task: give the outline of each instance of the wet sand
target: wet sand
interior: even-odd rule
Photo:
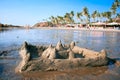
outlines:
[[[17,50],[12,51],[14,50],[11,51],[6,54],[8,55],[2,56],[0,56],[0,80],[17,80],[15,79],[21,80],[21,76],[15,73],[15,68],[19,62],[20,61],[20,57],[17,55],[19,55]]]
[[[15,69],[21,59],[19,56],[18,51],[18,49],[15,49],[11,51],[7,51],[10,52],[5,56],[0,56],[0,80],[17,80],[15,79],[20,80],[119,80],[120,78],[120,67],[118,67],[114,65],[105,66],[99,67],[85,67],[78,69],[72,70],[62,71],[58,71],[42,72],[39,71],[26,73],[24,72],[23,74],[15,73]]]

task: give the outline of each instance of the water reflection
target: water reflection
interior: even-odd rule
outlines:
[[[0,33],[6,31],[10,30],[6,28],[1,28],[0,26]]]
[[[113,57],[117,57],[119,56],[120,58],[120,33],[118,32],[112,32],[96,31],[89,31],[73,30],[66,30],[58,29],[60,30],[56,29],[31,29],[27,30],[21,29],[11,29],[13,30],[9,30],[4,32],[0,32],[0,49],[12,46],[20,46],[24,41],[28,41],[29,43],[36,44],[53,44],[55,45],[60,39],[65,45],[65,43],[68,44],[72,41],[75,41],[76,42],[78,46],[91,49],[99,51],[102,49],[106,49],[108,52],[109,56]]]

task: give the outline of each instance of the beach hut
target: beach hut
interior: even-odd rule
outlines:
[[[107,26],[108,26],[115,29],[120,29],[120,23],[114,22],[110,23],[108,23]]]
[[[106,23],[102,22],[95,22],[97,23],[92,23],[90,24],[91,26],[97,28],[95,27],[99,28],[103,28],[106,27]]]
[[[120,23],[114,22],[106,24],[109,25],[114,25],[112,26],[116,25],[120,25]]]
[[[96,26],[105,25],[107,24],[103,22],[95,22],[97,23],[92,23],[92,25],[98,25]]]

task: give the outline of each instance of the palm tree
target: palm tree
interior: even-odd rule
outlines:
[[[117,8],[115,4],[113,3],[111,7],[112,14],[115,15],[116,13]]]
[[[90,17],[89,12],[87,7],[84,7],[83,10],[83,15],[86,16],[86,23],[89,23],[90,21]]]
[[[57,16],[58,22],[60,24],[64,24],[64,20],[62,16]]]
[[[118,18],[120,18],[120,13],[119,13],[115,16]]]
[[[109,21],[111,18],[112,13],[109,11],[107,12],[106,13],[106,17]]]
[[[115,4],[118,9],[120,6],[120,0],[115,0],[114,4]]]
[[[105,12],[104,11],[103,15],[106,19],[107,18],[106,22],[110,20],[112,15],[113,14],[109,11]]]
[[[93,19],[95,23],[95,19],[97,16],[97,10],[95,10],[92,14],[91,16]]]
[[[83,21],[82,18],[83,14],[82,16],[82,12],[78,13],[78,11],[76,15],[77,19],[81,22],[80,23]]]
[[[74,18],[73,20],[74,15],[74,11],[72,11],[70,12],[71,22],[74,23]]]
[[[55,24],[55,18],[56,17],[52,16],[49,18],[52,24]]]
[[[62,16],[57,16],[58,24],[61,24],[61,20],[60,17]]]
[[[112,16],[113,14],[116,18],[116,14],[117,10],[120,6],[120,0],[115,0],[112,5],[110,9],[111,9],[112,12]]]
[[[76,16],[79,21],[80,17],[80,16],[78,12],[77,12]]]
[[[97,10],[97,12],[96,16],[98,21],[100,22],[101,15]]]
[[[112,20],[115,22],[118,21],[116,20],[120,18],[120,13],[117,13],[116,16],[116,18]]]
[[[102,22],[103,22],[106,15],[105,16],[105,12],[102,12],[101,14],[101,18]]]
[[[54,20],[56,25],[58,25],[58,20],[56,16]]]
[[[64,16],[65,23],[70,23],[68,24],[74,23],[74,19],[72,19],[71,13],[66,13]],[[72,13],[72,15],[73,15],[73,14]]]
[[[67,13],[64,15],[64,19],[66,24],[70,23],[70,17],[69,13]]]
[[[52,16],[49,18],[51,23],[55,25],[56,25],[60,22],[58,22],[58,19],[59,18]]]
[[[74,11],[71,11],[70,13],[70,17],[73,17],[74,15]]]

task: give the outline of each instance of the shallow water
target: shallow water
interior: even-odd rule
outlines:
[[[28,29],[30,30],[22,29],[12,29],[8,30],[2,31],[0,33],[0,52],[5,51],[7,51],[8,54],[0,60],[0,79],[7,80],[7,79],[14,80],[19,79],[19,80],[23,79],[27,80],[25,79],[31,80],[28,78],[25,77],[27,76],[23,76],[15,74],[14,69],[18,63],[19,63],[20,59],[18,52],[18,49],[24,41],[27,41],[29,43],[37,45],[47,45],[51,44],[56,45],[56,43],[60,40],[61,40],[63,44],[68,44],[72,41],[75,41],[78,46],[94,50],[99,51],[103,49],[106,49],[109,57],[114,58],[120,59],[120,32],[113,32],[97,31],[79,30],[74,30],[68,29],[70,30],[56,29]],[[94,72],[95,68],[86,69],[89,71],[84,70],[83,68],[83,72],[86,71],[87,73],[81,76],[83,76],[84,77],[79,77],[82,73],[80,74],[74,72],[74,71],[69,74],[67,72],[62,74],[54,75],[55,78],[54,79],[58,80],[60,76],[64,79],[69,80],[70,76],[72,75],[73,77],[73,79],[71,78],[72,80],[76,79],[86,80],[89,79],[94,80],[98,77],[99,80],[103,80],[103,78],[106,79],[106,76],[110,76],[108,80],[113,80],[117,79],[119,80],[120,70],[119,68],[114,67],[114,65],[109,65],[111,66],[107,66],[107,70],[106,67],[104,72],[103,69],[104,68],[99,68],[97,72],[95,73],[99,73],[101,71],[102,74],[97,75],[90,72]],[[44,78],[48,80],[50,79],[53,80],[50,78]],[[39,74],[36,72],[37,75],[41,75]],[[32,78],[33,80],[36,78]],[[89,70],[92,69],[92,71]],[[73,72],[75,74],[72,74]],[[119,70],[118,72],[116,71]],[[30,78],[30,73],[29,76]],[[112,75],[112,79],[111,77]],[[8,58],[5,58],[6,57]],[[15,76],[17,77],[14,77]]]
[[[0,50],[4,48],[4,49],[9,48],[12,46],[13,47],[19,46],[25,41],[29,42],[27,43],[36,44],[48,44],[46,45],[51,44],[56,45],[56,43],[60,40],[61,40],[63,44],[68,44],[72,41],[75,41],[78,46],[91,49],[98,51],[103,50],[101,49],[106,49],[110,57],[120,57],[120,32],[110,32],[106,31],[108,32],[102,31],[91,31],[83,30],[85,31],[77,30],[72,30],[68,29],[70,30],[56,29],[32,29],[28,30],[22,29],[14,29],[12,30],[11,30],[0,32]]]

